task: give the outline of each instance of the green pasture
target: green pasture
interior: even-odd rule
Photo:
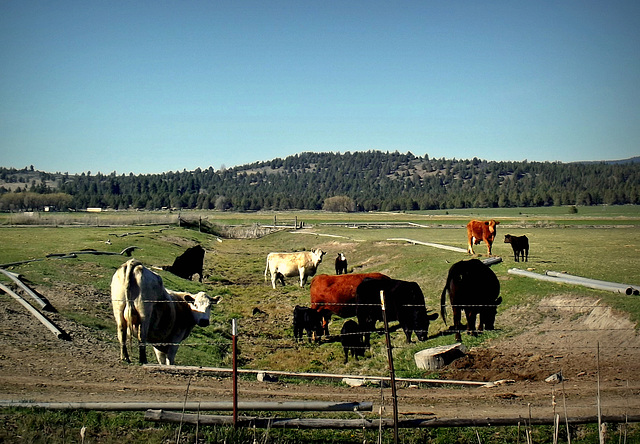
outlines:
[[[448,269],[454,262],[469,258],[467,254],[392,239],[400,238],[466,248],[465,221],[473,217],[489,217],[489,209],[462,212],[345,214],[314,212],[235,214],[212,212],[182,213],[181,217],[200,217],[228,224],[264,224],[271,221],[306,221],[303,231],[286,229],[259,239],[225,239],[169,224],[130,224],[139,214],[118,213],[119,222],[127,224],[103,226],[115,220],[107,213],[91,215],[97,221],[90,225],[24,226],[0,225],[0,264],[38,259],[9,268],[27,277],[36,286],[76,285],[99,296],[104,303],[95,305],[88,303],[81,312],[65,307],[59,308],[63,314],[92,328],[107,330],[113,334],[114,361],[117,357],[115,330],[109,302],[109,284],[114,271],[128,257],[85,254],[67,259],[46,256],[92,249],[114,253],[135,245],[134,256],[149,266],[168,265],[189,246],[198,243],[206,248],[204,283],[185,280],[158,270],[168,288],[193,292],[203,290],[210,294],[223,296],[223,302],[214,308],[213,324],[205,329],[196,329],[185,344],[177,355],[178,364],[229,365],[230,324],[233,317],[239,322],[241,362],[244,367],[277,370],[380,374],[385,367],[386,357],[383,338],[374,334],[371,352],[364,361],[342,364],[342,350],[338,341],[319,344],[295,343],[292,339],[291,313],[295,305],[309,305],[309,285],[301,289],[294,278],[287,279],[287,285],[273,290],[264,276],[266,254],[273,251],[300,251],[319,247],[328,252],[317,273],[334,274],[333,261],[338,252],[344,252],[348,259],[350,272],[380,271],[394,278],[418,282],[424,292],[428,309],[439,311],[439,300]],[[511,267],[530,269],[535,272],[562,271],[581,276],[640,286],[637,270],[640,260],[640,211],[635,207],[589,207],[570,214],[566,208],[552,207],[533,214],[523,210],[504,210],[494,217],[501,220],[493,253],[502,257],[504,262],[491,266],[500,279],[503,301],[498,314],[514,306],[527,304],[553,294],[562,294],[598,298],[616,309],[628,312],[634,321],[640,320],[640,298],[564,284],[543,282],[508,274]],[[396,368],[399,376],[418,377],[427,376],[414,366],[412,354],[426,346],[420,343],[404,344],[404,334],[398,331],[392,335],[398,359]],[[514,263],[511,246],[502,242],[506,233],[529,236],[531,246],[529,263]],[[453,336],[437,334],[447,329],[441,318],[431,324],[429,346],[453,343]],[[366,228],[361,223],[407,221],[418,223],[419,227]],[[465,337],[463,341],[472,346],[510,332],[500,328],[477,338]],[[343,321],[334,317],[329,331],[336,336]],[[486,258],[486,246],[481,244],[475,247],[478,258]],[[549,217],[559,221],[561,216],[574,223],[548,225]],[[626,222],[617,224],[601,223],[619,218]],[[258,308],[266,314],[253,315],[254,308]]]

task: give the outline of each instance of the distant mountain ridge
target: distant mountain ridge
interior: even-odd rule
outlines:
[[[45,205],[61,208],[81,209],[91,207],[119,209],[135,208],[148,210],[164,208],[207,209],[244,211],[304,209],[310,210],[330,209],[330,200],[341,197],[342,207],[358,211],[399,211],[458,208],[614,204],[640,204],[640,157],[614,161],[561,163],[557,162],[516,162],[438,158],[395,152],[367,151],[368,152],[322,153],[305,152],[286,157],[219,170],[211,168],[147,175],[88,173],[77,175],[41,172],[32,167],[21,170],[0,167],[0,210],[39,209]]]
[[[576,163],[593,164],[601,163],[613,165],[618,164],[629,164],[640,163],[640,156],[637,156],[626,159],[616,160],[590,161],[584,161],[578,162]]]

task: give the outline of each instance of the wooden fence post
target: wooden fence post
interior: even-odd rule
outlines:
[[[384,291],[380,290],[380,296],[382,313],[385,331],[386,341],[388,356],[390,376],[390,381],[392,393],[393,411],[394,418],[393,422],[394,430],[394,443],[398,444],[398,414],[397,399],[395,375],[394,368],[392,348],[388,323],[386,315],[386,311],[384,295]]]

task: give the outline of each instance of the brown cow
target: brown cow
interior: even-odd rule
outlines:
[[[473,248],[473,244],[479,244],[482,240],[486,243],[488,250],[488,255],[491,256],[492,244],[497,233],[496,226],[501,222],[493,220],[485,221],[471,220],[467,225],[468,247],[467,253],[471,254],[475,254]]]
[[[358,286],[365,278],[380,279],[389,279],[389,277],[380,273],[363,273],[359,274],[325,275],[317,275],[311,280],[310,293],[311,308],[319,312],[322,316],[322,332],[329,337],[328,324],[331,319],[332,313],[344,318],[356,316],[356,291]]]

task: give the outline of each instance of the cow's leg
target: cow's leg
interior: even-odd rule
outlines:
[[[453,316],[453,323],[455,334],[455,339],[457,342],[461,342],[461,311],[460,307],[452,306]]]
[[[305,270],[304,268],[299,268],[300,283],[300,287],[303,288],[306,283],[306,279]]]
[[[273,289],[276,289],[276,284],[277,272],[273,272],[272,274],[271,272],[271,280]]]
[[[525,256],[525,262],[528,262],[528,249],[524,249],[526,250],[523,250],[523,256]],[[526,257],[525,255],[526,252]]]
[[[146,344],[148,336],[149,320],[142,320],[142,321],[138,328],[139,352],[139,360],[140,364],[147,364],[146,349]]]
[[[465,310],[466,317],[467,321],[467,332],[468,334],[472,334],[475,336],[477,335],[476,330],[476,320],[477,312],[474,308],[473,310]]]
[[[157,360],[160,365],[169,365],[169,361],[167,357],[167,353],[157,349],[158,348],[153,347]]]
[[[468,247],[467,252],[472,255],[475,254],[472,246],[473,242],[473,236],[468,236]]]
[[[514,256],[515,262],[519,262],[519,251],[514,249]]]
[[[179,345],[170,345],[166,356],[166,365],[175,365],[175,357],[177,353]]]
[[[322,326],[321,333],[323,333],[319,336],[325,335],[327,337],[331,336],[329,334],[328,325],[331,319],[331,312],[327,310],[322,310],[321,309],[320,314],[322,318]]]
[[[117,323],[117,335],[120,346],[121,360],[129,363],[131,362],[129,356],[126,345],[128,331],[128,327],[126,322],[123,317]]]
[[[411,339],[413,331],[408,329],[404,331],[406,338],[406,343],[409,344],[412,342]]]

